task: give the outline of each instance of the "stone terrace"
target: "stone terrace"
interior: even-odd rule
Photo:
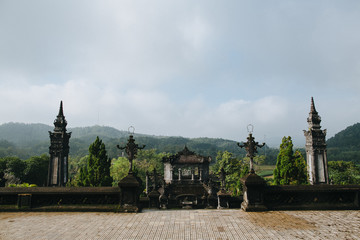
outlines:
[[[15,239],[70,239],[203,239],[313,239],[360,239],[360,211],[356,210],[350,211],[299,211],[247,212],[236,209],[229,210],[176,210],[154,211],[146,210],[141,213],[97,213],[89,212],[83,213],[71,212],[0,212],[0,240]]]

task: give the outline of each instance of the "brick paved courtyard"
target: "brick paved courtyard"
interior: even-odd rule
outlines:
[[[231,209],[233,210],[179,210],[157,211],[146,211],[137,214],[123,213],[59,213],[43,212],[0,213],[0,240],[15,239],[137,239],[329,239],[360,239],[360,211],[287,211],[252,213]]]

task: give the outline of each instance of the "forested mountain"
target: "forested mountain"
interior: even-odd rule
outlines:
[[[17,156],[21,158],[27,158],[36,155],[40,155],[44,153],[48,153],[49,141],[49,135],[48,131],[52,131],[53,127],[41,124],[6,123],[0,126],[0,157],[5,156]],[[196,138],[192,139],[180,137],[165,137],[140,134],[135,134],[137,144],[145,144],[147,149],[157,149],[158,152],[167,152],[174,153],[183,149],[185,145],[200,154],[216,156],[217,152],[227,150],[242,155],[246,152],[238,147],[235,141],[221,139],[201,138]],[[70,143],[70,155],[75,156],[84,156],[88,154],[88,146],[99,136],[107,146],[110,157],[117,157],[122,153],[116,147],[117,144],[124,145],[127,143],[128,131],[120,131],[112,127],[100,126],[92,126],[94,127],[69,128],[67,132],[72,132]]]
[[[355,162],[359,164],[360,162],[360,122],[346,128],[345,130],[341,131],[327,141],[327,145],[328,159],[330,161],[341,161],[339,160],[347,161],[351,161]]]
[[[52,131],[53,127],[41,124],[7,123],[0,126],[0,157],[11,156],[16,156],[22,159],[26,159],[32,156],[39,156],[44,153],[47,154],[50,142],[48,131]],[[215,158],[218,151],[228,151],[234,153],[235,156],[245,157],[245,151],[237,146],[235,141],[222,139],[206,138],[196,138],[172,137],[155,136],[142,134],[135,134],[137,144],[145,144],[147,149],[155,149],[158,153],[162,152],[175,153],[183,149],[185,145],[197,153]],[[98,136],[106,145],[109,156],[115,158],[123,154],[115,145],[124,145],[127,143],[128,131],[120,131],[112,127],[98,126],[93,127],[69,128],[67,132],[72,132],[72,136],[70,140],[70,157],[81,157],[87,155],[89,146]],[[277,152],[277,149],[265,148],[259,149],[259,154],[263,154],[266,152],[268,164],[275,164]]]
[[[0,157],[9,156],[17,156],[23,159],[48,153],[49,143],[50,143],[48,131],[52,131],[53,127],[43,124],[8,123],[0,125]],[[135,134],[137,144],[145,144],[147,149],[155,149],[158,153],[162,152],[175,153],[183,149],[185,145],[198,154],[215,157],[218,151],[228,151],[239,157],[245,156],[245,151],[237,146],[235,141],[222,139],[206,138],[163,137],[141,134]],[[89,145],[95,140],[97,136],[105,142],[109,156],[114,158],[122,155],[121,151],[116,148],[116,144],[123,145],[127,143],[128,131],[121,131],[111,127],[101,126],[91,126],[93,127],[69,128],[67,132],[72,132],[72,136],[70,140],[70,157],[81,157],[87,155]],[[342,160],[360,163],[360,122],[340,132],[327,141],[328,149],[328,161],[338,161]],[[266,154],[266,164],[276,164],[276,159],[279,149],[267,148],[258,149],[260,155]]]
[[[36,124],[14,123],[7,123],[0,125],[0,140],[5,140],[13,143],[18,146],[27,145],[32,142],[43,142],[49,140],[49,135],[48,131],[53,131],[54,127],[48,125],[42,124]],[[86,127],[68,128],[68,132],[72,132],[72,138],[88,138],[95,139],[97,135],[101,138],[119,138],[127,136],[129,134],[125,131],[120,131],[116,129],[111,127],[101,126],[94,126],[90,127]]]
[[[327,140],[327,146],[330,148],[338,147],[336,148],[347,148],[360,150],[360,123],[357,123],[353,125],[348,127],[344,130],[340,131],[339,133],[335,134],[335,136]]]

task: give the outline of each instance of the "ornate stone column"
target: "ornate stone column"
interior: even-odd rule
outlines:
[[[250,123],[248,126],[249,137],[248,135],[247,142],[241,144],[239,143],[236,144],[241,148],[245,148],[247,154],[246,156],[250,158],[250,173],[255,173],[253,165],[253,157],[254,159],[256,152],[257,154],[257,147],[261,147],[265,146],[265,143],[264,143],[260,145],[259,144],[258,142],[255,142],[255,138],[252,135],[253,127]]]
[[[136,157],[138,149],[143,149],[145,146],[140,147],[136,144],[132,134],[129,137],[127,145],[123,147],[117,146],[118,149],[125,150],[127,154],[130,165],[129,171],[127,176],[121,180],[118,184],[121,190],[120,201],[120,207],[119,211],[128,212],[138,212],[142,209],[140,209],[139,199],[141,191],[141,179],[139,178],[133,173],[132,168],[133,159]],[[133,128],[132,126],[128,129]]]
[[[237,143],[238,146],[242,148],[244,147],[247,153],[246,156],[250,158],[250,173],[245,178],[241,179],[244,187],[243,201],[240,207],[245,211],[264,211],[267,209],[264,203],[264,190],[266,186],[266,182],[259,176],[255,172],[253,166],[253,158],[257,152],[257,147],[262,147],[266,144],[264,143],[259,146],[259,142],[255,142],[255,138],[252,135],[253,126],[250,124],[248,127],[249,136],[246,143],[241,144]]]

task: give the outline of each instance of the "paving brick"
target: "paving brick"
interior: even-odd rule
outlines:
[[[54,212],[42,213],[36,212],[0,213],[0,240],[15,239],[79,239],[160,239],[239,239],[360,239],[360,211],[284,211],[253,213],[249,213],[236,209],[229,210],[182,210],[148,211],[141,213],[58,213]]]

